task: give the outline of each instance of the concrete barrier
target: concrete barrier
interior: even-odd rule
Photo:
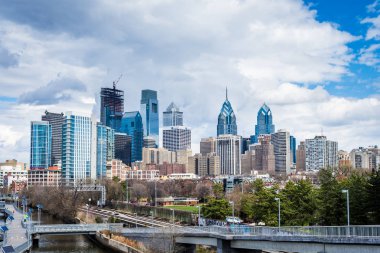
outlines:
[[[109,238],[98,232],[96,234],[96,240],[106,247],[116,251],[118,252],[127,253],[143,253],[143,251],[141,251],[130,246],[117,241]]]

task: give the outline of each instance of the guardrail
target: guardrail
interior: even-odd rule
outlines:
[[[32,246],[32,241],[29,240],[24,243],[20,245],[15,248],[14,249],[16,253],[21,253],[25,252],[31,248]]]
[[[207,233],[225,235],[239,235],[262,236],[282,236],[317,237],[376,237],[380,238],[380,226],[321,226],[299,227],[280,227],[282,228],[275,227],[249,226],[234,225],[230,226],[206,226],[196,227],[198,226],[186,227],[148,228],[137,228],[121,229],[122,233],[169,233],[182,234],[186,233],[191,234]]]
[[[59,225],[35,225],[30,227],[29,232],[31,234],[36,234],[61,233],[79,233],[94,232],[102,230],[108,230],[115,229],[119,228],[123,226],[123,224],[61,224]]]

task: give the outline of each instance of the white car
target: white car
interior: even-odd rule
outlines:
[[[228,223],[241,224],[243,221],[238,217],[229,216],[227,217],[226,218],[226,222]]]

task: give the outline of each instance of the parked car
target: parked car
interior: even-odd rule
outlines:
[[[229,224],[241,224],[243,221],[238,217],[229,216],[227,217],[226,218],[226,222]]]

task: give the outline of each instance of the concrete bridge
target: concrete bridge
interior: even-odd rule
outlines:
[[[380,226],[361,226],[339,227],[284,227],[280,228],[276,227],[251,227],[247,226],[225,227],[218,227],[213,227],[149,228],[122,229],[118,231],[129,237],[135,238],[142,237],[154,237],[158,235],[170,233],[174,236],[177,248],[177,252],[195,252],[195,245],[207,245],[216,247],[218,253],[253,252],[259,252],[263,250],[270,251],[295,252],[304,253],[367,253],[380,252]]]

